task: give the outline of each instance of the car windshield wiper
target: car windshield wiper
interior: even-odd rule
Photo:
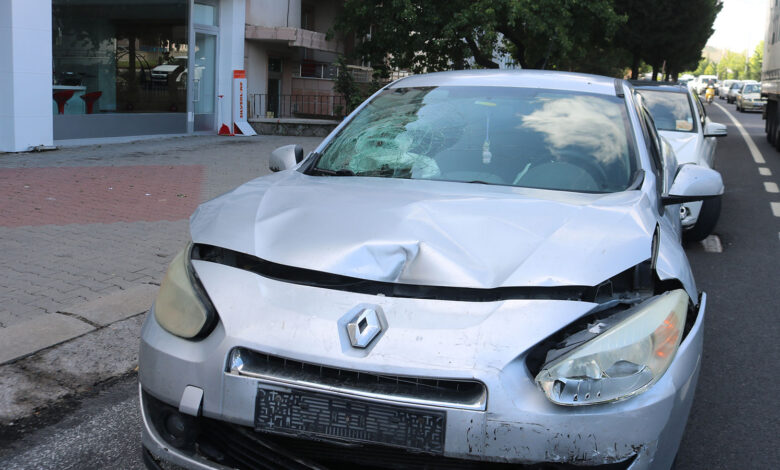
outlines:
[[[318,176],[355,176],[355,174],[352,170],[346,169],[333,170],[314,167],[306,173],[309,175]]]
[[[490,183],[485,181],[479,180],[472,180],[465,183],[474,184],[480,184],[489,185],[493,185],[496,183]]]

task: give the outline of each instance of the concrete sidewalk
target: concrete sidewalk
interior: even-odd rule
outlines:
[[[267,172],[269,152],[280,146],[297,142],[310,152],[322,138],[265,136],[247,137],[189,136],[116,144],[86,146],[40,153],[0,154],[0,426],[7,426],[64,398],[87,391],[97,384],[131,371],[136,367],[139,330],[168,264],[189,238],[187,219],[197,205]]]

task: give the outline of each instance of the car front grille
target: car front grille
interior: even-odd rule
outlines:
[[[289,359],[253,351],[243,348],[236,348],[231,352],[227,372],[236,375],[252,377],[265,380],[365,397],[442,407],[448,407],[477,410],[485,410],[487,401],[487,391],[484,384],[475,380],[430,378],[372,373],[332,367]]]

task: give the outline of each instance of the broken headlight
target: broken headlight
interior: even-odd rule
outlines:
[[[572,336],[559,347],[548,352],[547,361],[535,379],[548,398],[556,404],[573,406],[595,404],[627,398],[639,394],[658,381],[668,368],[680,344],[686,319],[689,298],[684,290],[678,289],[652,298]]]
[[[217,320],[216,311],[204,290],[190,262],[190,256],[192,245],[188,244],[172,261],[162,282],[155,304],[155,316],[157,321],[164,329],[173,334],[188,339],[198,339],[206,336],[213,328]]]

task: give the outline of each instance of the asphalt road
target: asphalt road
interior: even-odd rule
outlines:
[[[709,298],[705,328],[705,347],[702,370],[690,419],[678,458],[678,469],[775,469],[780,455],[777,434],[780,412],[774,393],[780,386],[776,362],[780,359],[779,309],[777,301],[780,264],[780,207],[774,215],[770,202],[780,203],[780,194],[769,192],[777,187],[763,183],[780,183],[780,154],[766,142],[760,114],[741,114],[723,101],[715,100],[736,117],[752,137],[766,163],[757,165],[738,129],[717,105],[706,106],[712,120],[729,125],[729,135],[719,140],[715,166],[722,173],[726,188],[720,221],[715,231],[721,240],[723,251],[719,253],[705,251],[699,243],[686,246],[699,289],[708,292]],[[69,469],[100,468],[141,469],[139,413],[137,407],[135,376],[129,376],[77,404],[54,424],[32,430],[13,442],[0,443],[0,468]]]

